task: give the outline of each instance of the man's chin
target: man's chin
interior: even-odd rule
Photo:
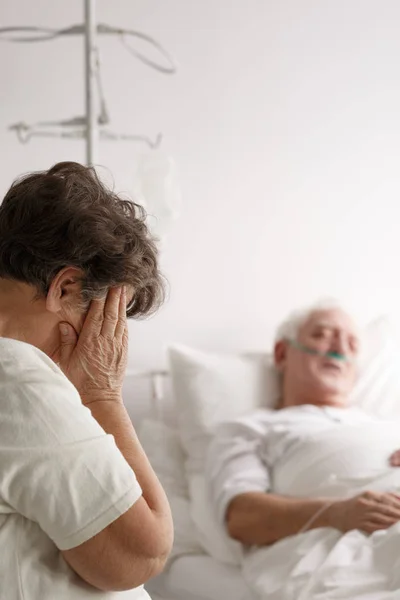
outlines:
[[[342,378],[331,375],[327,375],[318,378],[318,386],[322,394],[344,395],[348,395],[349,389],[348,381],[344,381]]]

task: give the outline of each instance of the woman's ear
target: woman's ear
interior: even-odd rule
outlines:
[[[274,351],[274,360],[276,368],[281,372],[282,372],[284,368],[286,363],[287,353],[287,349],[288,345],[286,340],[280,340],[275,344]]]
[[[83,273],[81,269],[74,267],[65,267],[56,274],[51,283],[46,298],[46,307],[50,312],[68,314],[72,309],[77,309],[81,301],[81,281]]]

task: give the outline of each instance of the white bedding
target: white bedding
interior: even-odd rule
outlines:
[[[283,435],[279,432],[276,444],[270,442],[273,434],[269,434],[269,448],[273,447],[281,458],[274,464],[273,475],[273,489],[274,493],[299,497],[343,497],[353,495],[362,489],[386,490],[390,487],[398,488],[400,481],[400,470],[389,466],[389,457],[396,450],[400,450],[400,422],[393,422],[374,419],[370,422],[361,422],[357,424],[339,424],[333,427],[319,430],[306,429],[304,434],[300,431],[294,435]],[[283,443],[277,444],[283,438]]]
[[[248,584],[261,600],[396,600],[400,598],[400,523],[390,529],[367,536],[360,532],[353,531],[343,535],[335,529],[323,528],[314,530],[282,540],[270,547],[258,548],[248,552],[243,561],[243,574]],[[388,458],[393,451],[400,448],[400,424],[387,422],[360,426],[343,426],[321,434],[317,433],[295,443],[275,472],[278,493],[296,496],[305,495],[332,497],[352,496],[365,489],[400,492],[400,469],[388,467]]]
[[[240,569],[232,566],[220,563],[205,555],[187,555],[175,559],[167,571],[146,585],[147,591],[156,598],[167,600],[258,600],[258,598],[246,584]]]
[[[180,543],[173,556],[185,552],[173,560],[166,572],[145,586],[157,600],[377,600],[400,600],[400,527],[396,526],[387,532],[379,533],[369,538],[356,531],[343,536],[331,529],[320,529],[287,539],[269,548],[258,549],[246,555],[241,569],[219,563],[193,549],[201,544],[198,538]],[[400,424],[387,423],[375,428],[363,425],[361,429],[346,432],[343,428],[338,429],[336,438],[325,435],[299,440],[299,445],[286,448],[285,458],[274,471],[274,488],[281,493],[297,496],[321,495],[335,497],[353,494],[362,489],[400,490],[400,469],[389,469],[387,461],[392,450],[400,449]],[[171,453],[170,442],[174,436],[174,447],[179,444],[178,437],[149,429],[147,437],[149,450],[145,447],[164,484],[169,483],[171,497],[179,489],[184,496],[180,500],[189,504],[188,490],[181,490],[184,473],[183,458],[179,457],[179,464],[165,473],[164,462],[176,453]],[[190,512],[188,507],[184,525],[178,527],[176,531],[192,532],[194,523],[189,523]],[[386,388],[381,395],[383,399],[387,396],[399,405],[397,394],[386,394]],[[178,519],[178,525],[183,511],[178,510]],[[368,381],[369,388],[374,389],[373,382]],[[181,477],[176,477],[176,469]]]

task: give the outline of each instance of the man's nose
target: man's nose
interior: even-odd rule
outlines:
[[[341,354],[346,355],[348,351],[348,345],[345,336],[339,333],[334,336],[333,337],[331,346],[331,350],[334,352]]]

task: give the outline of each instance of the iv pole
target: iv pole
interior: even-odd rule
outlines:
[[[95,89],[96,57],[95,51],[96,47],[95,36],[96,36],[95,13],[95,0],[84,0],[85,4],[85,38],[84,42],[85,54],[85,82],[86,104],[86,116],[85,120],[86,130],[85,140],[86,150],[86,162],[87,166],[91,166],[97,162],[98,134]]]
[[[84,116],[76,116],[67,120],[39,122],[31,125],[21,121],[12,125],[8,128],[15,131],[20,142],[27,143],[32,136],[49,137],[60,137],[72,139],[83,138],[85,142],[86,164],[92,167],[98,160],[99,139],[112,140],[123,140],[141,142],[153,149],[159,147],[163,136],[159,133],[154,141],[146,136],[126,133],[118,134],[106,127],[110,122],[101,81],[99,52],[97,42],[98,35],[116,35],[128,51],[144,64],[162,73],[170,75],[176,73],[176,67],[172,58],[160,44],[152,37],[142,32],[96,23],[96,0],[84,0],[84,23],[60,29],[55,29],[31,26],[13,27],[0,27],[0,41],[30,43],[41,42],[53,40],[61,36],[84,35],[85,111]],[[164,64],[155,61],[128,44],[127,37],[149,44],[159,52],[165,60]]]

